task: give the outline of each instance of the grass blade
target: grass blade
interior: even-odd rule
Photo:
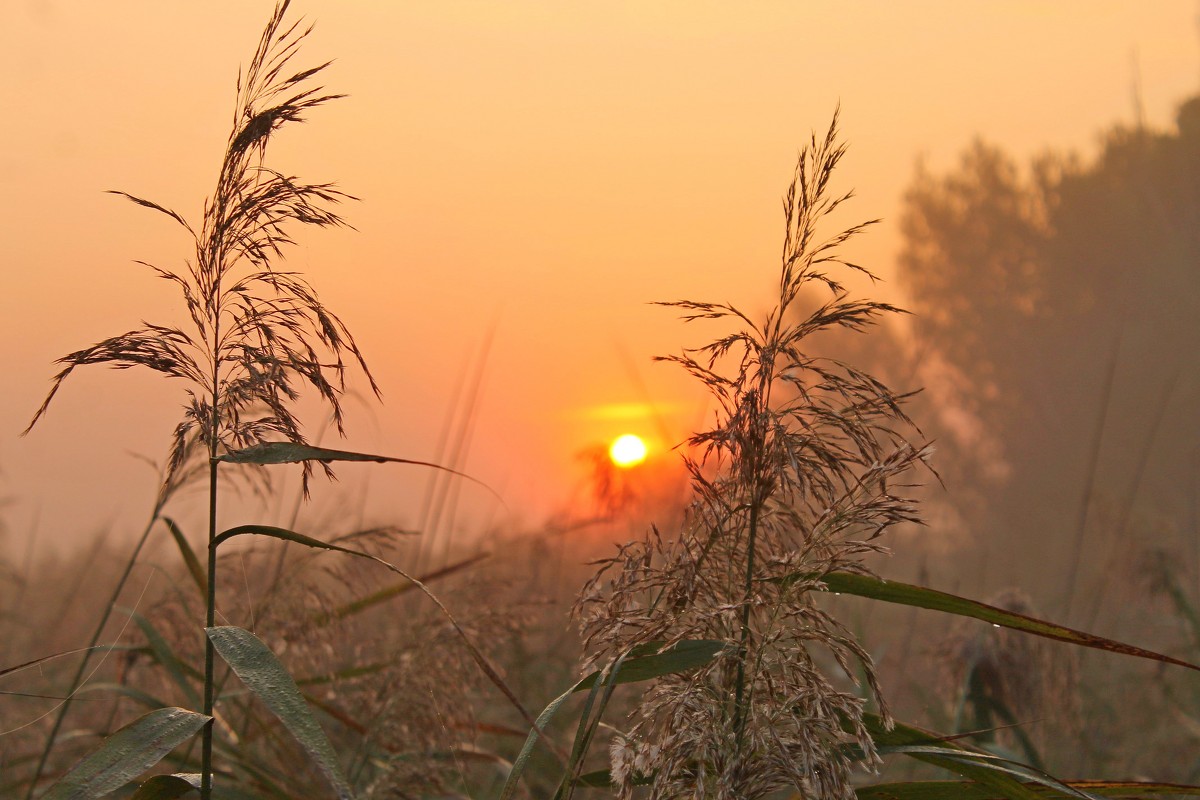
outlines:
[[[189,674],[202,678],[195,670],[189,669],[178,657],[164,638],[150,621],[139,613],[128,609],[118,609],[131,617],[141,630],[154,658],[166,671],[169,677],[182,692],[187,702],[196,707],[200,705],[200,696],[196,688],[188,678]]]
[[[1003,795],[973,782],[945,781],[912,781],[912,782],[880,784],[856,788],[856,800],[1002,800]],[[1064,784],[1077,790],[1102,797],[1158,797],[1163,795],[1184,796],[1200,796],[1200,787],[1178,784],[1124,781],[1069,781]]]
[[[495,492],[484,483],[462,472],[431,462],[387,456],[323,448],[292,442],[267,442],[227,453],[217,458],[220,462],[265,465],[300,463],[313,461],[325,464],[333,462],[358,462],[395,463],[426,467],[452,474],[470,481],[486,489],[498,498]]]
[[[242,681],[280,719],[325,775],[342,800],[349,800],[352,796],[351,789],[342,771],[332,746],[310,711],[291,676],[266,645],[249,631],[234,626],[206,627],[206,633],[216,649]]]
[[[711,640],[685,641],[677,643],[668,650],[660,652],[664,642],[649,642],[633,648],[620,670],[612,680],[613,685],[637,682],[702,666],[712,660],[725,646],[723,642]],[[513,765],[500,796],[500,800],[510,800],[516,792],[519,782],[540,734],[554,717],[564,702],[573,694],[585,690],[594,691],[603,674],[598,669],[582,679],[548,704],[537,719]]]
[[[423,583],[387,561],[371,554],[332,544],[287,529],[260,525],[245,525],[226,530],[213,539],[210,545],[214,550],[225,541],[240,535],[253,535],[266,536],[315,548],[339,552],[373,561],[410,582],[436,605],[455,629],[473,659],[488,678],[505,696],[528,724],[537,728],[535,720],[484,655],[474,644],[465,631],[438,597],[427,588]]]
[[[43,796],[43,800],[89,800],[102,797],[128,783],[156,764],[173,749],[197,733],[210,718],[198,713],[179,708],[169,707],[150,712],[121,729],[104,741],[100,748],[77,764]]]
[[[1080,790],[1074,789],[1045,772],[1013,760],[989,753],[973,752],[950,747],[927,745],[896,745],[879,747],[879,754],[903,754],[934,763],[965,775],[961,768],[965,765],[972,768],[979,767],[999,775],[1011,776],[1025,787],[1050,791],[1048,796],[1058,798],[1077,798],[1081,800],[1094,800],[1094,796]],[[977,773],[975,779],[980,780]]]
[[[714,657],[727,646],[724,642],[716,640],[684,640],[661,652],[664,642],[652,642],[641,645],[633,649],[612,682],[616,684],[634,683],[673,673],[681,672],[702,666],[712,661]],[[574,692],[590,689],[601,676],[601,671],[595,671],[581,680],[569,691]]]
[[[896,721],[890,730],[884,724],[882,718],[875,714],[864,713],[863,721],[881,753],[890,752],[904,753],[915,759],[946,769],[986,787],[999,797],[1009,800],[1044,800],[1048,797],[1088,797],[1085,794],[1071,790],[1046,775],[1045,782],[1053,784],[1053,788],[1036,790],[1014,777],[1007,771],[978,761],[994,757],[953,743],[952,739]],[[1037,777],[1041,783],[1040,773],[1033,771],[1027,777]]]
[[[340,620],[354,615],[407,592],[415,589],[414,584],[406,581],[385,587],[377,591],[341,606],[333,611],[318,615],[312,621],[316,624],[324,624],[332,620]],[[418,579],[423,583],[427,583],[463,570],[491,557],[489,553],[482,553],[422,575]]]
[[[179,527],[172,519],[164,517],[163,519],[175,541],[188,570],[199,590],[202,600],[207,601],[207,585],[206,576],[198,558]]]
[[[562,705],[571,695],[576,690],[572,687],[551,701],[537,718],[513,764],[498,800],[510,800],[516,793],[519,783],[519,778],[523,773],[538,739],[545,737],[542,733]]]
[[[105,646],[99,645],[92,645],[92,646],[68,650],[44,656],[11,666],[0,669],[0,676],[2,676],[20,671],[54,659],[83,652],[90,652],[91,650],[100,649]]]
[[[200,783],[200,774],[193,775],[161,775],[155,776],[146,781],[132,796],[129,800],[176,800],[193,791],[198,791]]]
[[[1161,662],[1200,671],[1200,666],[1179,659],[992,606],[952,594],[915,585],[844,572],[831,572],[820,578],[829,591],[860,596],[896,604],[914,606],[977,619],[1000,626],[1063,642]],[[812,577],[796,575],[792,578],[807,578]]]

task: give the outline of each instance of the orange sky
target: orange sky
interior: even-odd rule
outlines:
[[[287,130],[275,146],[277,164],[310,180],[332,180],[364,200],[345,209],[357,231],[304,231],[287,264],[304,272],[357,335],[385,392],[382,408],[350,401],[350,448],[431,459],[456,384],[494,329],[465,469],[504,495],[507,514],[534,524],[577,493],[586,473],[576,453],[626,430],[656,435],[656,426],[627,407],[649,399],[661,404],[670,435],[680,437],[695,423],[702,399],[681,375],[649,358],[704,341],[704,330],[684,328],[648,301],[694,297],[762,307],[774,280],[781,230],[779,202],[801,141],[842,103],[842,132],[851,145],[838,185],[858,190],[853,215],[886,218],[852,253],[886,278],[892,270],[901,197],[919,155],[943,169],[977,133],[1024,157],[1047,147],[1092,149],[1100,128],[1133,117],[1135,62],[1147,122],[1166,126],[1177,102],[1196,90],[1200,67],[1196,0],[1133,2],[593,2],[411,2],[295,0],[293,11],[318,21],[306,60],[336,59],[325,84],[352,96],[315,112],[309,125]],[[195,218],[212,184],[230,122],[236,68],[247,60],[273,3],[13,0],[0,33],[0,188],[0,346],[7,376],[0,398],[0,488],[9,533],[66,542],[115,523],[121,531],[138,524],[154,496],[154,475],[129,453],[161,458],[182,399],[177,386],[151,375],[93,369],[73,377],[40,427],[26,439],[16,437],[48,388],[53,358],[139,324],[179,320],[183,310],[168,288],[132,259],[170,263],[187,255],[186,242],[157,217],[102,192],[113,187],[154,199]],[[387,466],[370,473],[371,513],[411,524],[426,475]],[[475,520],[496,510],[477,492]]]

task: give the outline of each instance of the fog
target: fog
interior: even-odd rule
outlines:
[[[330,95],[245,146],[274,170],[280,186],[337,212],[345,226],[303,205],[285,232],[247,260],[304,276],[319,304],[295,285],[278,331],[300,318],[325,340],[321,354],[247,335],[230,356],[222,448],[300,436],[327,448],[393,457],[388,464],[339,463],[336,482],[315,469],[306,499],[298,467],[273,466],[274,484],[234,479],[219,508],[218,528],[253,520],[328,538],[354,531],[417,573],[468,575],[455,600],[518,644],[502,658],[546,637],[564,675],[576,668],[560,626],[588,557],[610,552],[613,539],[677,531],[688,492],[682,441],[762,396],[743,391],[722,410],[713,385],[659,359],[725,336],[708,306],[664,307],[660,301],[731,303],[755,322],[775,302],[785,224],[779,208],[802,146],[818,143],[833,118],[848,149],[832,174],[832,193],[851,193],[821,235],[871,220],[840,253],[878,278],[850,269],[849,296],[902,307],[863,329],[822,331],[810,345],[905,394],[903,437],[932,449],[899,461],[929,467],[914,485],[882,483],[880,506],[902,520],[864,563],[889,579],[916,582],[1195,660],[1200,648],[1200,420],[1200,17],[1194,0],[1130,3],[707,4],[298,3],[291,10],[317,23],[302,51]],[[0,404],[0,566],[14,651],[76,647],[101,590],[147,522],[170,516],[176,539],[158,525],[137,573],[147,597],[193,602],[177,554],[202,542],[206,482],[172,482],[205,459],[192,436],[207,412],[204,382],[173,349],[174,326],[198,322],[195,301],[167,278],[203,261],[184,227],[202,223],[225,152],[241,153],[229,132],[239,74],[270,4],[223,1],[188,7],[131,0],[104,4],[20,0],[1,33],[0,131],[0,344],[7,372]],[[1077,661],[974,632],[828,598],[864,642],[905,713],[1033,759],[1041,746],[1064,775],[1108,765],[1194,782],[1200,769],[1141,741],[1168,713],[1197,724],[1177,684],[1105,662]],[[247,550],[237,596],[225,585],[222,614],[299,628],[283,609],[352,617],[376,577],[289,559]],[[997,712],[1046,722],[1035,745],[994,736]],[[635,434],[647,444],[646,462],[623,470],[606,457],[610,441]],[[862,462],[833,457],[839,487],[879,467],[882,450],[866,447]],[[454,661],[456,691],[475,692],[472,661],[430,655],[431,671]],[[319,651],[329,656],[387,637],[363,618],[364,629]],[[272,355],[285,351],[306,389],[294,397]],[[32,429],[23,436],[64,364],[73,367]],[[495,566],[474,586],[476,552],[488,548]],[[729,466],[715,461],[694,468],[702,499],[708,475]],[[846,299],[802,294],[809,310]],[[984,672],[1007,657],[1016,680]],[[919,501],[923,526],[907,519],[907,497]],[[246,291],[249,319],[270,307]],[[344,439],[329,416],[337,402],[344,413]],[[44,614],[56,614],[54,635],[43,638]]]
[[[595,421],[609,405],[650,402],[668,416],[666,432],[648,417],[631,423],[663,453],[695,425],[704,401],[684,377],[649,360],[691,343],[671,314],[648,303],[683,296],[761,303],[781,236],[778,203],[796,149],[839,105],[850,150],[837,181],[858,194],[847,215],[884,219],[851,253],[885,279],[871,290],[885,299],[904,298],[909,289],[896,277],[904,202],[917,160],[943,171],[980,135],[1020,162],[1048,148],[1092,155],[1105,128],[1137,118],[1169,130],[1176,107],[1194,87],[1198,61],[1192,2],[1157,4],[1153,14],[1122,3],[1011,4],[977,8],[946,4],[847,10],[836,4],[738,10],[630,5],[569,11],[535,4],[374,6],[313,3],[299,10],[318,23],[311,57],[337,59],[325,78],[330,90],[351,96],[319,110],[275,145],[280,166],[364,198],[343,209],[354,230],[312,232],[286,255],[357,335],[384,389],[383,405],[363,401],[349,413],[350,445],[418,459],[433,459],[459,383],[483,369],[468,449],[459,466],[498,490],[506,505],[477,497],[476,524],[497,515],[535,521],[562,509],[588,482],[578,454],[625,430]],[[103,191],[126,190],[196,217],[212,187],[237,77],[262,9],[236,2],[185,10],[132,1],[101,9],[86,4],[22,2],[2,35],[10,79],[0,91],[9,115],[0,133],[6,382],[2,412],[10,424],[0,446],[9,533],[18,540],[34,529],[45,545],[85,540],[101,528],[137,529],[154,494],[155,473],[129,454],[160,462],[182,398],[168,381],[94,368],[72,377],[50,414],[29,438],[17,438],[48,388],[53,359],[148,320],[166,323],[183,311],[168,287],[135,261],[180,264],[188,244],[168,223]],[[372,483],[373,513],[412,521],[427,477],[398,470]],[[493,341],[482,369],[476,366],[489,335]]]

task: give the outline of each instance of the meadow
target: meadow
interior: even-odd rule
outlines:
[[[1047,621],[1018,584],[985,599],[924,587],[946,553],[921,541],[922,504],[939,486],[937,454],[910,413],[919,399],[813,343],[874,336],[879,322],[902,311],[848,291],[847,276],[874,276],[841,256],[843,244],[870,231],[871,222],[828,229],[852,195],[838,186],[837,167],[846,154],[837,119],[805,141],[783,196],[783,241],[773,306],[763,314],[705,300],[662,303],[712,341],[661,359],[691,376],[712,397],[713,423],[682,443],[678,470],[657,476],[657,490],[598,461],[594,507],[532,529],[498,529],[451,537],[450,529],[354,524],[355,512],[306,506],[309,485],[347,464],[402,465],[431,472],[428,520],[452,514],[456,483],[475,480],[446,465],[314,445],[298,413],[301,397],[320,406],[333,431],[342,432],[348,386],[378,389],[349,326],[283,258],[307,227],[343,226],[347,193],[273,169],[269,149],[281,131],[325,113],[340,96],[319,86],[325,66],[303,61],[310,31],[280,2],[239,80],[235,120],[203,218],[192,221],[149,198],[115,193],[185,232],[195,248],[178,266],[144,265],[178,291],[185,316],[143,325],[68,354],[27,431],[30,436],[76,369],[98,365],[156,371],[182,390],[184,412],[169,443],[151,513],[131,550],[98,538],[89,550],[30,564],[2,561],[0,795],[30,798],[374,798],[610,796],[624,798],[1077,798],[1199,795],[1200,627],[1186,565],[1165,555],[1128,564],[1087,589],[1111,592],[1123,615],[1097,622],[1105,637]],[[242,495],[274,507],[297,471],[301,484],[289,516],[218,528],[218,509]],[[177,518],[175,505],[190,492],[207,498],[205,515]],[[1045,578],[1031,553],[1020,561]]]

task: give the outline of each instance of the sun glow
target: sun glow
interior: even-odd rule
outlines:
[[[622,468],[631,468],[640,464],[645,460],[647,453],[646,443],[639,437],[632,434],[625,434],[614,440],[609,449],[610,458],[615,465]]]

